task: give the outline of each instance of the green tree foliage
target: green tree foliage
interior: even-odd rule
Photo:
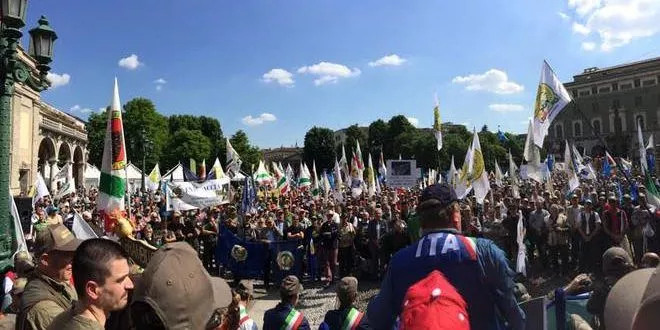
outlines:
[[[143,98],[136,98],[129,101],[124,107],[123,121],[124,123],[124,133],[128,159],[141,168],[142,164],[143,155],[146,155],[145,162],[146,163],[145,170],[148,171],[158,162],[167,143],[169,133],[167,118],[156,111],[154,104],[150,100]]]
[[[226,145],[220,123],[217,119],[205,116],[179,115],[174,115],[169,117],[168,121],[169,127],[171,132],[175,132],[181,129],[195,130],[199,130],[204,136],[208,138],[211,144],[211,149],[209,153],[196,161],[200,161],[205,158],[209,162],[213,162],[217,156],[224,163]]]
[[[167,152],[164,153],[161,159],[164,168],[168,169],[174,166],[180,161],[187,166],[189,164],[185,161],[189,159],[202,159],[210,154],[211,144],[208,138],[199,130],[191,130],[183,128],[175,132],[170,138],[167,145]],[[196,168],[192,171],[196,173]]]
[[[315,126],[306,133],[304,141],[304,161],[311,164],[312,162],[316,160],[317,170],[321,171],[325,169],[331,170],[333,168],[336,155],[336,149],[334,136],[334,132],[327,128],[323,128]]]
[[[411,138],[409,137],[416,132],[416,128],[411,124],[405,116],[401,115],[398,115],[391,118],[388,123],[388,129],[384,141],[383,151],[385,157],[390,159],[397,158],[399,154],[405,155],[409,155],[412,153],[408,145],[409,141],[399,136],[405,133],[409,133],[405,137]]]
[[[389,127],[387,123],[381,119],[378,119],[370,124],[368,130],[368,148],[369,152],[373,153],[373,157],[379,157],[380,152],[384,150],[383,149],[388,132]]]
[[[87,148],[89,152],[88,158],[88,162],[100,168],[102,164],[103,151],[106,131],[107,123],[107,108],[106,111],[100,112],[94,112],[89,115],[86,125],[88,144]]]
[[[361,151],[366,158],[366,153],[365,149],[367,146],[367,137],[363,130],[356,124],[355,124],[348,127],[345,132],[346,136],[345,142],[345,146],[347,155],[347,157],[351,157],[352,151],[356,148],[356,144],[359,140]],[[339,152],[341,152],[341,146],[339,146]]]
[[[250,145],[249,139],[244,131],[240,130],[231,136],[230,141],[233,147],[240,156],[243,163],[242,164],[241,168],[244,172],[248,173],[252,173],[252,170],[256,171],[259,162],[262,158],[262,154],[259,148],[255,146]],[[251,167],[254,166],[254,169]]]

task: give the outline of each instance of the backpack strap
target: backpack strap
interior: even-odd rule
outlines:
[[[351,307],[348,312],[344,321],[342,325],[341,330],[355,330],[360,323],[361,320],[364,314],[356,309],[352,307]]]

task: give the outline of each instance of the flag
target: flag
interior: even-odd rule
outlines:
[[[313,162],[313,170],[312,168],[314,181],[313,183],[312,194],[313,198],[318,199],[320,196],[321,189],[320,189],[318,176],[317,174],[317,170],[315,164],[315,159]]]
[[[364,163],[360,147],[359,141],[356,141],[356,148],[353,158],[354,156],[355,162],[356,160],[357,167],[360,171],[364,170]]]
[[[51,180],[51,181],[55,182],[57,181],[64,180],[70,177],[69,172],[71,164],[67,162],[57,173]]]
[[[326,197],[330,195],[329,194],[331,189],[330,181],[328,177],[327,172],[324,171],[322,178],[322,188],[323,192]]]
[[[433,128],[437,143],[437,149],[438,151],[442,149],[443,143],[442,139],[441,122],[439,107],[439,102],[436,93],[435,98],[435,106],[433,110],[434,114],[434,121]]]
[[[306,169],[306,165],[301,161],[300,164],[300,168],[298,182],[298,187],[301,188],[309,187],[312,184],[309,171]]]
[[[569,193],[576,189],[579,185],[579,180],[577,176],[576,165],[575,165],[573,156],[571,154],[571,149],[567,140],[566,142],[565,150],[564,154],[564,158],[566,165],[566,169],[569,181],[568,182],[568,191]]]
[[[248,176],[246,176],[244,182],[243,192],[241,200],[241,212],[244,214],[252,211],[254,204],[256,200],[256,193],[252,179]]]
[[[384,159],[383,153],[381,150],[380,154],[379,165],[379,173],[383,178],[384,181],[387,175],[387,168]]]
[[[500,142],[503,143],[507,141],[508,139],[505,135],[501,130],[499,126],[498,127],[498,131],[497,135]]]
[[[54,197],[54,198],[59,200],[66,196],[70,194],[74,194],[76,191],[75,186],[75,182],[72,180],[68,180],[62,185],[60,189]]]
[[[351,192],[353,197],[357,197],[361,195],[363,191],[362,187],[363,185],[363,171],[359,169],[358,160],[357,162],[357,157],[354,156],[352,159],[351,169],[351,173],[349,177],[350,181]]]
[[[145,187],[147,190],[156,191],[158,190],[161,179],[161,175],[158,164],[156,164],[152,170],[147,178],[145,178]]]
[[[508,155],[509,165],[509,169],[508,171],[512,189],[512,196],[515,198],[520,198],[520,196],[518,184],[518,178],[517,171],[518,169],[514,161],[510,150],[509,149]]]
[[[272,180],[272,176],[270,174],[266,169],[263,160],[260,160],[259,163],[257,170],[254,174],[253,176],[255,181],[260,185],[266,185],[270,184]]]
[[[655,147],[653,133],[652,132],[650,136],[649,137],[648,143],[646,147],[647,152],[646,153],[647,167],[650,173],[655,174],[655,156],[654,149]]]
[[[339,162],[335,159],[334,175],[335,179],[335,190],[341,191],[343,183],[342,181],[341,170]]]
[[[226,160],[227,174],[231,173],[231,176],[234,176],[239,173],[241,168],[242,162],[239,155],[236,151],[232,146],[229,139],[226,139]]]
[[[495,184],[499,187],[503,187],[503,174],[501,169],[496,160],[495,163]]]
[[[195,174],[195,176],[200,177],[198,174],[198,170],[196,162],[194,159],[190,158],[189,161],[189,168],[191,172]]]
[[[637,123],[638,139],[640,160],[640,162],[642,174],[645,175],[648,169],[646,150],[643,139],[643,136],[640,124],[640,122]]]
[[[348,161],[346,156],[344,144],[342,142],[342,153],[341,157],[339,161],[339,165],[342,172],[343,171],[347,178],[349,175],[349,166]]]
[[[621,165],[621,166],[628,176],[630,175],[632,167],[632,161],[622,158],[619,158]]]
[[[368,158],[367,179],[368,196],[371,197],[375,195],[375,183],[374,168],[373,166],[371,154],[369,152]]]
[[[110,111],[108,111],[108,121],[106,131],[99,187],[99,195],[97,205],[97,209],[103,216],[106,222],[110,221],[110,215],[119,212],[125,212],[125,198],[127,182],[126,177],[126,167],[127,163],[121,106],[117,80],[115,77],[113,96]],[[107,228],[111,228],[108,224]]]
[[[202,163],[199,169],[199,174],[200,180],[205,180],[207,176],[206,170],[206,166],[205,159],[203,159]]]
[[[526,139],[523,156],[528,163],[527,166],[527,176],[532,179],[542,184],[541,170],[540,155],[539,147],[534,144],[533,137],[533,122],[530,120],[528,128],[527,138]]]
[[[447,176],[447,180],[450,185],[455,189],[457,184],[458,178],[458,173],[456,169],[454,160],[454,156],[452,155],[450,168],[449,169]]]
[[[485,166],[478,135],[475,129],[471,146],[469,150],[467,151],[461,174],[457,186],[457,194],[460,199],[465,198],[470,191],[473,190],[478,204],[482,204],[490,188],[487,172],[485,170]]]
[[[224,171],[218,158],[216,156],[216,159],[212,167],[207,176],[207,180],[216,179],[221,179],[225,177],[226,175]]]
[[[602,172],[602,175],[609,178],[611,175],[615,175],[616,173],[615,167],[611,167],[613,166],[611,165],[616,166],[616,162],[615,161],[607,151],[606,150],[605,154]]]
[[[279,192],[281,195],[286,194],[289,190],[290,186],[289,185],[289,180],[281,167],[281,165],[275,164],[273,161],[273,166],[275,175],[277,182],[277,188]]]
[[[647,200],[649,204],[653,205],[656,209],[660,208],[660,194],[657,189],[650,175],[647,173],[645,176],[646,184],[645,184],[647,192]]]
[[[19,214],[14,198],[10,196],[12,196],[11,190],[9,188],[9,205],[13,223],[14,238],[16,243],[16,252],[21,251],[28,251],[28,247],[26,241]]]
[[[535,145],[542,149],[545,136],[547,135],[550,124],[554,119],[565,107],[571,100],[570,95],[546,61],[544,61],[542,66],[541,75],[536,97],[533,116],[533,140]]]
[[[285,173],[289,186],[296,185],[296,183],[294,179],[295,178],[295,174],[293,169],[290,164],[289,162],[287,165],[287,167]]]
[[[33,210],[35,205],[35,204],[44,197],[50,195],[46,184],[40,172],[38,172],[34,187],[34,193],[32,196],[32,200]]]
[[[86,221],[82,218],[78,212],[74,213],[72,228],[72,232],[77,238],[81,240],[85,240],[93,238],[98,238],[98,236]]]

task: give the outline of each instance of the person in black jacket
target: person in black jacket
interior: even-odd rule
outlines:
[[[355,277],[343,277],[340,281],[337,287],[337,295],[340,305],[338,309],[328,311],[325,315],[323,322],[318,329],[327,330],[356,329],[366,330],[370,328],[367,323],[363,312],[361,312],[354,307],[354,303],[357,297],[358,281]]]
[[[328,212],[326,216],[326,220],[322,223],[320,228],[321,250],[321,270],[325,273],[326,281],[326,286],[330,286],[333,280],[333,275],[337,274],[338,237],[339,228],[332,218],[334,213]]]

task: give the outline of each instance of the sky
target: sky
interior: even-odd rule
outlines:
[[[555,1],[497,0],[441,1],[309,0],[268,1],[262,0],[187,0],[126,0],[104,1],[60,0],[56,1],[28,1],[26,32],[35,25],[40,15],[46,15],[58,35],[50,78],[53,86],[42,94],[43,100],[61,110],[82,118],[110,104],[114,77],[118,78],[122,103],[139,96],[151,99],[160,113],[203,115],[217,117],[227,137],[242,128],[253,143],[263,148],[303,144],[305,132],[313,126],[341,129],[357,123],[365,126],[379,118],[386,120],[397,114],[405,115],[417,127],[431,127],[436,95],[443,120],[478,128],[485,124],[493,131],[500,129],[524,134],[532,109],[543,60],[547,60],[562,81],[567,82],[588,67],[604,67],[660,56],[660,0],[559,0]]]

